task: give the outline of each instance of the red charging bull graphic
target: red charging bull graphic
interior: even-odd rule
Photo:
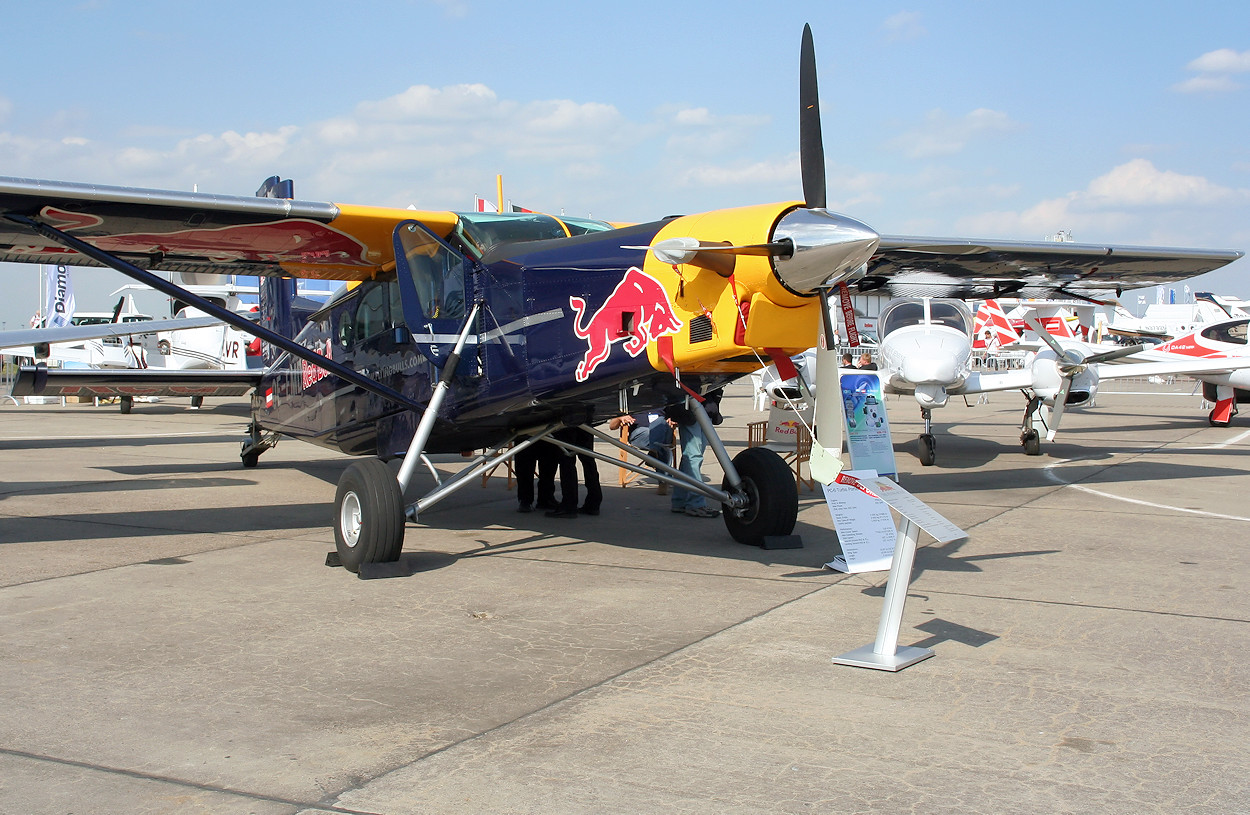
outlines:
[[[570,296],[569,303],[575,314],[573,330],[576,336],[588,341],[588,350],[576,369],[575,375],[577,382],[584,382],[609,355],[613,344],[623,341],[625,351],[632,357],[637,357],[646,347],[648,343],[664,335],[677,332],[684,324],[674,313],[666,291],[656,279],[633,266],[625,275],[599,309],[582,326],[582,319],[586,311],[586,303],[581,297]]]

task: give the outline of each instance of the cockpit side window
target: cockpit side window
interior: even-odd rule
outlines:
[[[1248,328],[1250,321],[1244,320],[1234,322],[1222,323],[1206,328],[1201,332],[1201,336],[1206,339],[1219,342],[1242,345],[1247,345]]]
[[[362,293],[356,312],[354,324],[354,330],[357,340],[367,339],[384,332],[387,328],[387,314],[388,286],[381,284],[366,284],[367,288]]]
[[[462,319],[465,315],[465,287],[466,259],[432,236],[428,231],[413,222],[408,222],[396,228],[397,256],[403,259],[397,271],[400,275],[407,274],[410,281],[400,281],[401,287],[411,281],[423,317],[429,319]],[[416,315],[409,315],[409,324],[419,324]]]

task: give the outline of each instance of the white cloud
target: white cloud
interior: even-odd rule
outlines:
[[[898,42],[916,40],[928,34],[921,21],[922,19],[921,13],[904,11],[889,16],[882,25],[887,41]]]
[[[1181,93],[1225,93],[1239,90],[1242,86],[1227,76],[1197,76],[1173,85],[1172,90]]]
[[[1083,196],[1090,206],[1100,208],[1156,206],[1208,206],[1224,203],[1238,196],[1238,192],[1215,184],[1200,176],[1191,176],[1169,171],[1160,171],[1147,159],[1134,159],[1093,180],[1089,185]]]
[[[1231,49],[1219,49],[1204,54],[1191,62],[1186,67],[1190,70],[1211,73],[1239,73],[1250,72],[1250,51],[1238,52]]]
[[[1231,78],[1231,74],[1250,72],[1250,51],[1238,52],[1231,49],[1220,49],[1203,54],[1185,67],[1189,70],[1200,72],[1200,75],[1171,86],[1174,91],[1182,93],[1225,93],[1239,90],[1242,86]]]
[[[953,118],[940,109],[931,110],[926,116],[923,124],[892,139],[888,144],[910,158],[919,159],[956,154],[962,151],[974,140],[996,136],[1017,130],[1021,126],[1004,113],[982,108],[973,111],[961,117]]]
[[[1188,218],[1189,213],[1205,213],[1250,203],[1250,190],[1223,187],[1205,178],[1159,169],[1146,159],[1134,159],[1091,181],[1085,189],[1040,202],[1024,210],[988,212],[962,219],[958,228],[983,236],[1048,235],[1059,229],[1071,229],[1079,234],[1094,235],[1133,231],[1144,232],[1151,228],[1166,232],[1166,222]]]

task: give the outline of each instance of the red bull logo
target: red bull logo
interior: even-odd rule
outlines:
[[[301,360],[301,385],[303,390],[307,390],[330,374],[326,369],[312,364],[306,360]],[[331,349],[331,342],[327,338],[324,345],[324,349],[314,347],[310,349],[319,353],[328,358],[332,358]]]
[[[581,297],[570,296],[569,303],[575,314],[573,330],[576,336],[588,341],[588,349],[575,371],[576,380],[583,383],[609,355],[613,344],[621,342],[625,351],[632,357],[637,357],[646,347],[648,343],[664,335],[677,332],[684,324],[676,316],[663,286],[654,278],[633,266],[601,306],[583,325],[582,319],[586,311],[586,303]]]

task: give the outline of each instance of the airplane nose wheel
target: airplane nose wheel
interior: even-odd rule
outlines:
[[[936,460],[936,444],[935,437],[931,434],[926,433],[919,436],[918,441],[918,457],[922,466],[932,466]]]
[[[397,479],[386,464],[377,458],[355,462],[345,471],[338,484],[335,501],[335,542],[341,565],[351,572],[357,573],[362,563],[392,562],[399,559],[403,544],[405,519],[402,496]]]
[[[1030,429],[1022,432],[1020,440],[1026,455],[1033,456],[1040,455],[1041,451],[1040,444],[1040,436],[1038,431]]]

